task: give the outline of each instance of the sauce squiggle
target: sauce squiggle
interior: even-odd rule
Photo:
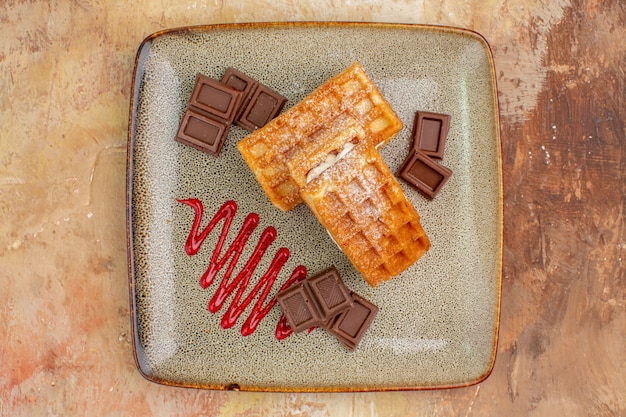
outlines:
[[[251,335],[277,302],[274,296],[264,305],[277,277],[290,255],[288,248],[279,248],[266,271],[248,295],[242,298],[259,263],[276,237],[276,229],[271,225],[264,229],[252,253],[239,272],[231,279],[242,252],[251,235],[259,223],[259,216],[255,213],[248,213],[237,235],[229,247],[223,252],[224,244],[237,210],[237,203],[232,200],[226,201],[220,208],[202,231],[200,230],[205,208],[200,200],[193,198],[189,199],[176,199],[180,203],[190,206],[194,211],[194,220],[185,244],[185,251],[190,256],[196,255],[207,237],[220,222],[224,222],[208,266],[199,281],[202,288],[206,289],[212,284],[218,274],[226,266],[222,279],[215,293],[208,304],[208,310],[212,313],[218,312],[223,306],[228,298],[235,292],[234,297],[222,318],[220,325],[225,329],[233,327],[250,303],[258,296],[250,314],[245,321],[240,331],[243,336]],[[300,264],[293,271],[290,276],[280,288],[279,292],[306,278],[307,270]],[[281,340],[291,335],[293,330],[286,324],[286,319],[283,314],[276,325],[275,338]]]

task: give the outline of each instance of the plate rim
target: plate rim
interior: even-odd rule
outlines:
[[[443,25],[402,23],[342,21],[280,21],[278,22],[255,22],[208,24],[176,27],[157,31],[145,37],[139,46],[135,57],[131,84],[127,136],[126,177],[126,230],[129,288],[130,324],[134,362],[139,373],[147,380],[161,385],[197,389],[263,392],[373,392],[414,391],[460,388],[476,385],[487,379],[494,369],[499,341],[502,294],[504,218],[504,195],[502,173],[502,146],[500,126],[500,113],[495,65],[491,46],[483,35],[472,29]],[[151,373],[150,367],[143,358],[141,345],[139,341],[136,299],[136,280],[133,236],[132,205],[134,170],[134,148],[139,94],[145,61],[153,41],[163,36],[177,34],[206,32],[214,30],[227,30],[309,28],[353,28],[425,30],[444,32],[475,38],[482,44],[488,55],[495,122],[495,135],[496,164],[498,231],[496,257],[497,273],[496,282],[495,319],[490,359],[484,373],[471,380],[453,384],[410,386],[382,386],[336,387],[330,386],[318,387],[314,386],[300,387],[277,387],[250,385],[241,386],[237,384],[226,385],[207,383],[182,383],[160,378]]]

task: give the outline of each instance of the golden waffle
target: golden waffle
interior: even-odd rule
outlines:
[[[281,209],[287,211],[294,207],[302,201],[298,193],[300,187],[291,175],[287,164],[290,159],[312,143],[317,135],[326,135],[325,130],[333,131],[333,125],[352,118],[363,131],[364,136],[372,145],[380,146],[388,142],[402,127],[402,123],[367,75],[359,63],[354,63],[344,71],[329,80],[316,89],[302,101],[248,136],[238,143],[238,149],[272,202]],[[320,162],[308,161],[300,170],[307,172]]]
[[[324,128],[312,135],[308,137],[303,146],[296,149],[293,155],[287,162],[287,167],[291,178],[298,188],[302,188],[306,183],[310,181],[309,174],[312,169],[323,169],[325,165],[333,163],[340,156],[347,146],[353,146],[365,139],[365,133],[356,120],[344,114],[335,119],[334,124],[327,128]]]
[[[419,214],[405,196],[399,184],[375,148],[367,142],[363,142],[300,190],[300,195],[309,206],[320,222],[330,233],[340,247],[368,283],[373,287],[399,274],[419,259],[430,247],[430,242],[421,225]]]

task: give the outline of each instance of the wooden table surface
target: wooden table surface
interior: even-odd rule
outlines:
[[[626,163],[626,3],[622,0],[369,0],[342,2],[327,0],[234,0],[46,1],[4,1],[0,6],[0,321],[0,416],[127,416],[363,416],[626,416],[626,328],[624,298]],[[325,394],[279,394],[208,391],[165,387],[144,380],[134,366],[130,339],[125,221],[125,171],[129,97],[135,53],[143,38],[155,31],[178,26],[231,22],[289,20],[373,21],[439,24],[470,28],[484,35],[493,48],[500,100],[505,214],[501,325],[496,363],[491,376],[480,384],[461,389],[409,392]]]

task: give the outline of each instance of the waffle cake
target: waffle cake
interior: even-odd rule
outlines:
[[[238,149],[271,201],[279,208],[286,212],[302,202],[299,192],[303,178],[294,179],[290,173],[288,162],[302,153],[307,156],[300,158],[299,172],[307,172],[326,158],[330,150],[323,146],[316,147],[315,143],[321,138],[333,136],[337,143],[343,139],[334,133],[341,131],[337,126],[351,126],[355,136],[345,140],[351,140],[356,137],[366,140],[373,146],[380,146],[388,142],[402,127],[402,123],[393,110],[367,75],[359,63],[355,63],[317,88],[302,101],[248,136],[238,143]],[[337,154],[342,149],[333,149]]]
[[[365,140],[365,133],[357,121],[347,115],[343,114],[336,119],[334,124],[327,128],[322,129],[309,137],[303,147],[296,149],[292,157],[287,160],[287,166],[291,180],[294,182],[299,189],[306,185],[313,178],[338,159],[355,145]]]
[[[405,196],[399,184],[374,146],[365,141],[358,144],[341,159],[329,167],[301,189],[300,194],[320,222],[330,233],[339,246],[368,283],[373,287],[399,274],[419,259],[430,248],[430,242],[420,223],[419,214]]]

